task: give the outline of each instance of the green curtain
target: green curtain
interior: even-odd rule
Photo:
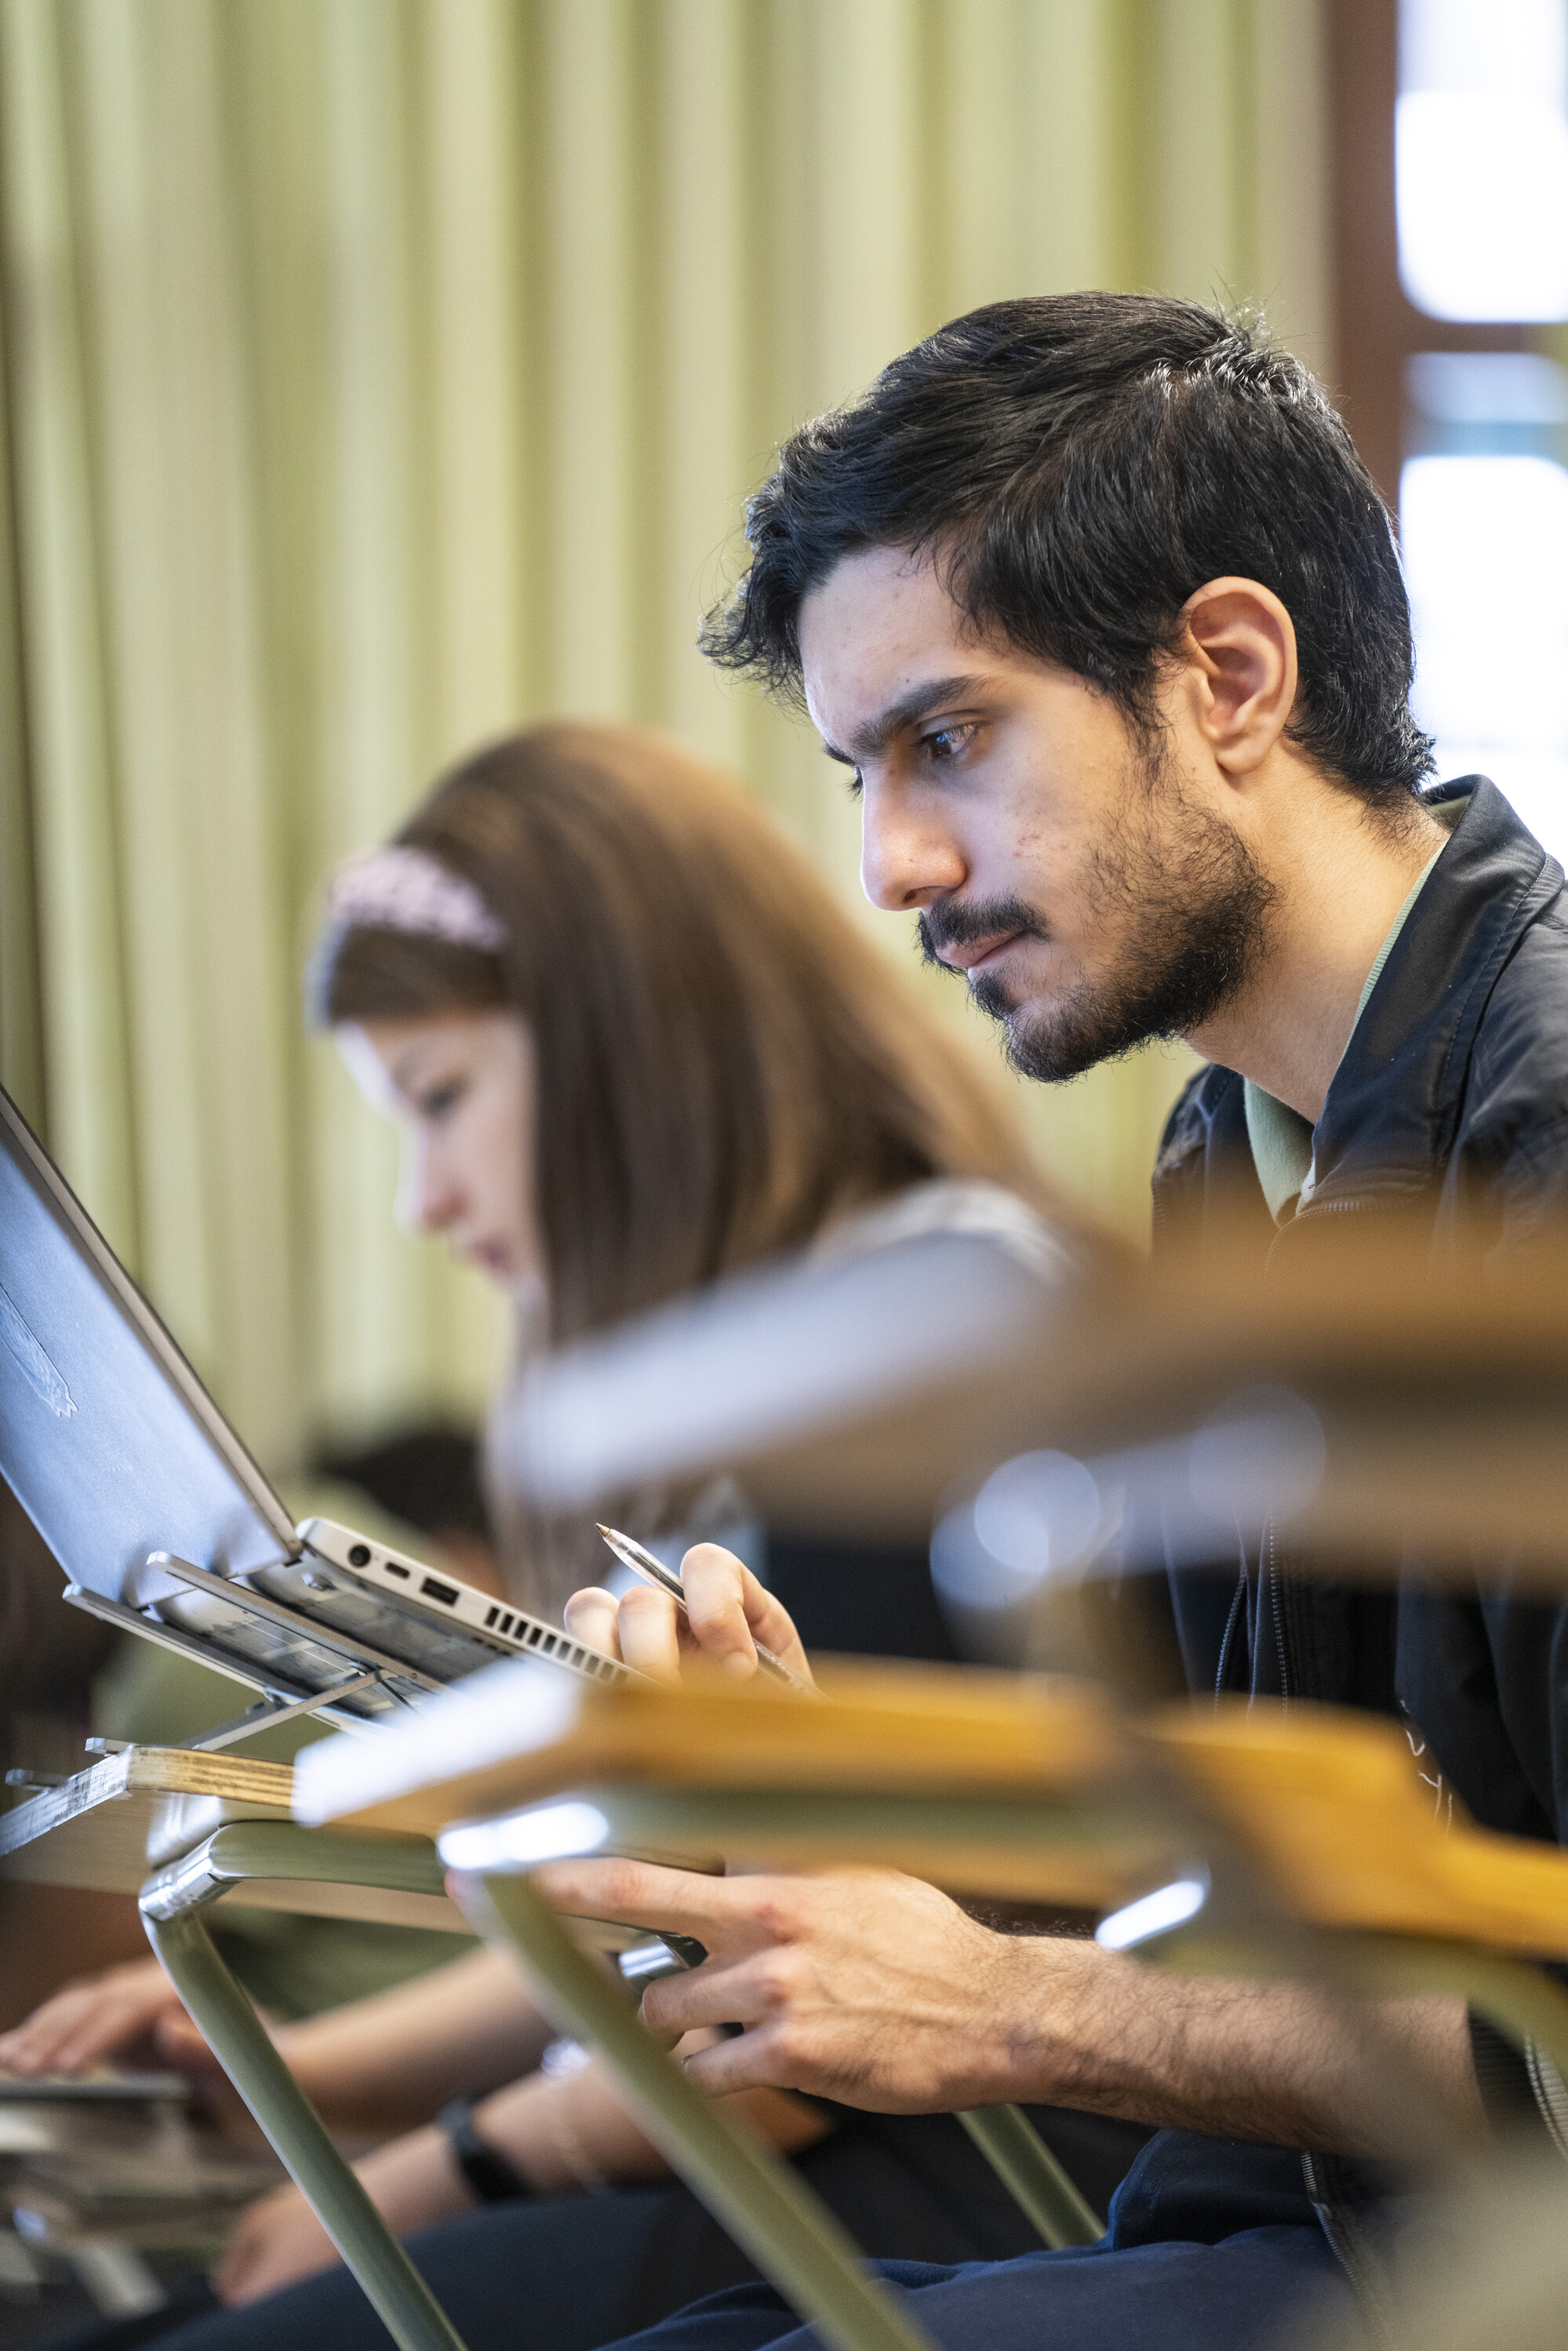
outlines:
[[[262,1458],[287,1467],[317,1432],[479,1399],[497,1365],[502,1318],[474,1281],[391,1227],[393,1149],[324,1047],[300,1035],[298,977],[326,868],[383,833],[444,762],[484,736],[552,710],[666,722],[742,770],[854,899],[854,812],[807,731],[706,670],[692,645],[697,613],[728,576],[742,497],[780,436],[945,317],[1005,293],[1098,284],[1263,299],[1281,329],[1321,367],[1328,354],[1320,26],[1314,0],[0,0],[0,1050],[5,1081]],[[1179,1056],[1148,1055],[1029,1102],[1043,1152],[1069,1183],[1137,1230],[1158,1120],[1182,1072]]]

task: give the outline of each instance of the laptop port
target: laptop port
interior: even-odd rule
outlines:
[[[455,1606],[459,1597],[457,1588],[427,1575],[423,1578],[421,1587],[422,1596],[427,1596],[449,1606]]]

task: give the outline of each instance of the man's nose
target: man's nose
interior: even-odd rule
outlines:
[[[861,878],[866,897],[882,910],[899,912],[920,908],[961,887],[967,876],[967,859],[948,829],[931,812],[911,805],[906,795],[866,778],[862,789]]]

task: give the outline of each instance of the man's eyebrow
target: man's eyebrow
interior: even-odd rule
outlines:
[[[827,757],[852,768],[882,754],[897,735],[948,704],[970,699],[985,690],[986,681],[971,674],[959,674],[920,684],[895,700],[850,737],[847,749],[824,742]]]

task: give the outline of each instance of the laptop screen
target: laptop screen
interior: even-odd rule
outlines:
[[[300,1547],[282,1505],[5,1094],[0,1091],[0,1469],[69,1579],[126,1605],[139,1606],[183,1587],[145,1564],[149,1552],[162,1549],[214,1572],[242,1572],[298,1554]]]

